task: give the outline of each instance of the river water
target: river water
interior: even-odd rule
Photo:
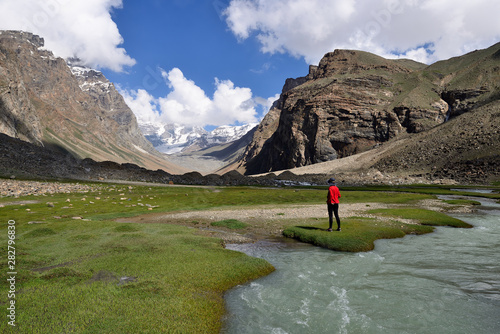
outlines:
[[[352,253],[334,252],[294,241],[272,240],[262,241],[255,244],[231,245],[227,247],[244,252],[252,256],[264,258],[278,269],[270,275],[234,289],[226,294],[227,314],[222,333],[274,333],[278,334],[291,333],[451,333],[500,333],[500,205],[488,200],[478,199],[483,204],[477,213],[452,215],[475,226],[471,229],[437,227],[434,233],[420,236],[408,236],[398,239],[376,241],[374,252]]]

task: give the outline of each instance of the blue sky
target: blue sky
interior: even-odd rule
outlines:
[[[237,121],[227,117],[233,123],[246,123],[245,120],[256,121],[260,120],[281,91],[286,78],[307,75],[308,65],[302,57],[279,53],[273,54],[261,52],[257,40],[239,40],[229,29],[223,12],[230,2],[220,0],[190,1],[166,1],[148,0],[139,2],[135,1],[124,1],[122,8],[113,10],[111,16],[124,40],[122,46],[136,62],[134,66],[126,68],[120,73],[105,69],[103,71],[109,80],[118,84],[125,96],[129,92],[144,89],[156,99],[164,97],[172,90],[162,75],[162,71],[168,72],[175,68],[179,69],[187,80],[191,80],[204,91],[207,97],[212,99],[217,88],[216,81],[230,80],[237,87],[251,89],[252,95],[258,102],[254,102],[255,116]],[[216,124],[200,124],[206,126],[222,125],[224,119],[218,120]]]
[[[214,92],[214,79],[230,80],[238,87],[250,87],[255,95],[266,98],[280,92],[286,78],[307,74],[308,67],[304,59],[294,57],[284,54],[271,55],[260,52],[258,44],[255,40],[239,41],[230,31],[220,11],[223,5],[227,6],[229,2],[206,0],[169,1],[148,0],[144,1],[125,1],[122,9],[113,10],[112,17],[124,39],[123,46],[131,57],[137,60],[136,65],[120,74],[105,70],[105,74],[111,81],[122,83],[124,88],[133,89],[142,88],[144,79],[147,86],[155,87],[148,90],[159,97],[168,93],[168,88],[161,77],[158,67],[168,70],[179,68],[187,78],[192,80],[210,95]],[[156,85],[155,80],[161,81]]]
[[[46,47],[60,57],[78,56],[88,66],[102,70],[106,76],[120,91],[140,122],[189,124],[210,128],[221,125],[245,124],[259,121],[280,92],[286,78],[307,75],[309,64],[317,64],[325,53],[337,49],[354,49],[366,51],[390,58],[410,58],[428,64],[489,46],[500,41],[500,0],[203,0],[0,0],[0,29],[28,30],[45,38]]]

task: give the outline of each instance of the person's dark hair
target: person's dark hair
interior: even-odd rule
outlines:
[[[326,182],[329,184],[335,184],[335,178],[331,177],[333,178],[331,178]]]

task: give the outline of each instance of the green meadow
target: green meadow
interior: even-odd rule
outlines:
[[[293,204],[323,204],[326,198],[326,188],[189,187],[139,186],[96,184],[93,191],[18,198],[0,198],[0,219],[2,226],[0,245],[3,254],[1,262],[2,277],[8,277],[8,272],[15,272],[15,299],[8,297],[12,282],[0,281],[0,305],[3,310],[0,331],[26,333],[219,333],[224,312],[224,292],[238,285],[268,274],[274,270],[272,265],[263,260],[225,249],[222,240],[202,235],[196,227],[199,222],[148,222],[148,216],[143,216],[144,223],[120,223],[116,219],[154,213],[233,208],[245,209],[261,205],[278,207]],[[408,208],[373,210],[374,218],[343,217],[342,232],[324,232],[328,224],[325,211],[325,219],[283,219],[279,221],[286,235],[327,248],[344,251],[365,251],[373,248],[375,239],[401,237],[410,233],[418,234],[431,232],[434,225],[469,227],[442,214],[417,208],[418,201],[433,198],[438,190],[428,193],[393,191],[389,189],[342,190],[342,203],[382,203],[403,205]],[[212,227],[244,234],[266,222],[229,219],[211,223]],[[15,328],[8,324],[7,316],[11,300],[15,300]],[[8,249],[9,231],[15,231],[15,238]],[[15,248],[14,264],[6,255]],[[418,222],[410,224],[399,222],[397,217]]]

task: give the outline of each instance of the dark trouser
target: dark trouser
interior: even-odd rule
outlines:
[[[340,219],[338,213],[339,204],[337,203],[333,204],[329,203],[326,205],[328,205],[329,223],[329,227],[331,230],[333,221],[333,215],[335,215],[338,230],[340,227]]]

